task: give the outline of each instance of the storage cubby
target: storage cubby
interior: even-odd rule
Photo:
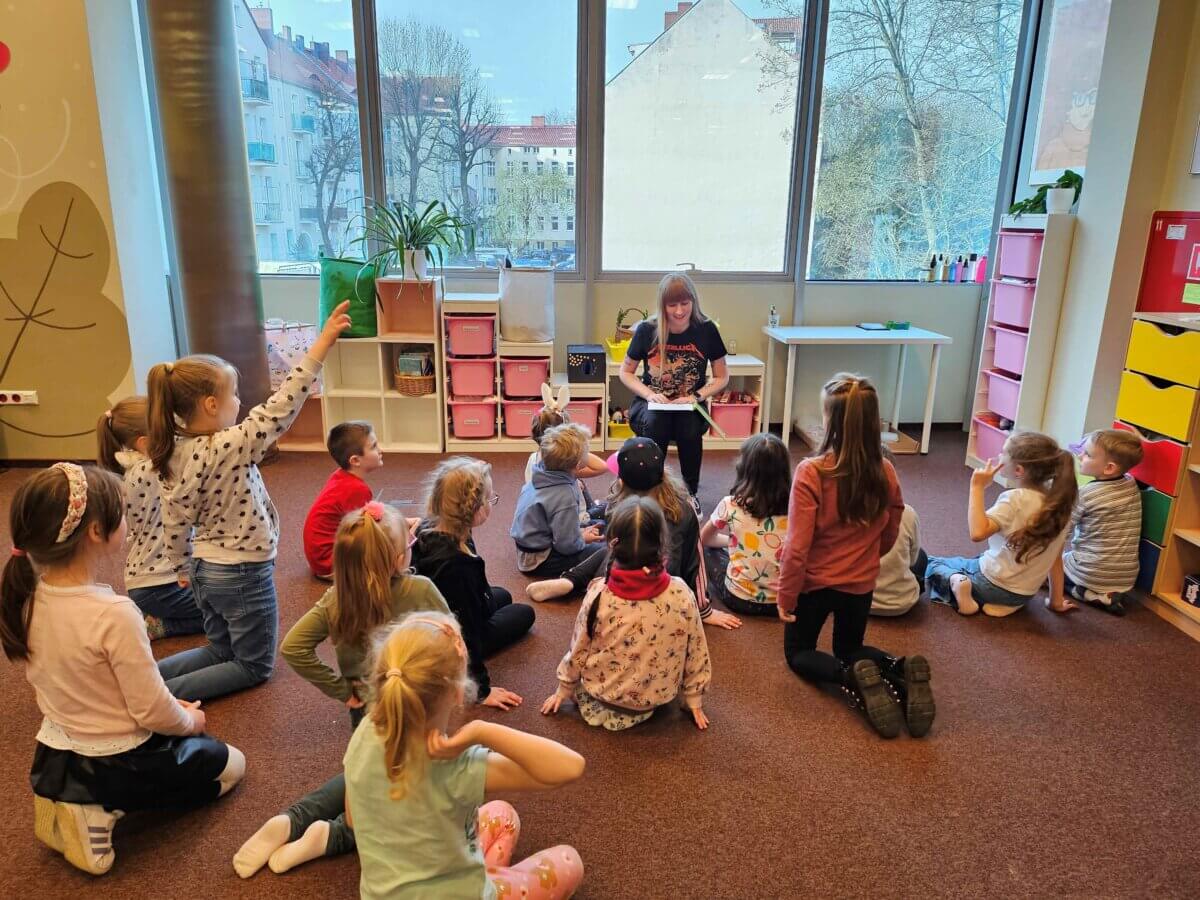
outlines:
[[[323,398],[319,395],[310,395],[306,399],[292,425],[279,439],[278,445],[281,450],[312,451],[326,451],[326,432],[323,413]]]
[[[370,338],[343,339],[336,342],[327,355],[324,368],[326,379],[326,394],[333,397],[358,395],[363,396],[379,396],[383,389],[383,369],[378,341]]]
[[[330,428],[342,422],[353,420],[370,421],[378,433],[382,432],[382,399],[378,397],[364,397],[334,396],[327,393],[325,399],[326,422]]]
[[[385,451],[400,452],[439,452],[442,444],[440,405],[438,393],[417,397],[404,396],[390,391],[383,400],[384,424],[381,440]]]
[[[388,337],[436,340],[439,335],[443,286],[441,278],[417,280],[390,276],[376,281],[376,289],[379,305],[379,325],[380,337]]]

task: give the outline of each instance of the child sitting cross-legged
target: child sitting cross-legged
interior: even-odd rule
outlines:
[[[666,573],[664,556],[668,541],[666,523],[659,505],[646,496],[624,500],[611,509],[608,520],[609,564],[604,580],[593,583],[579,610],[570,647],[557,668],[559,687],[541,706],[545,715],[557,714],[563,700],[574,699],[585,722],[614,731],[627,729],[649,718],[656,709],[673,701],[680,693],[698,728],[705,729],[709,723],[701,707],[712,676],[706,639],[694,597],[682,580]]]
[[[1085,436],[1079,459],[1079,472],[1095,479],[1081,488],[1070,519],[1068,546],[1062,557],[1066,594],[1116,615],[1125,615],[1123,594],[1133,588],[1139,568],[1138,552],[1141,529],[1141,496],[1137,483],[1127,472],[1143,460],[1143,448],[1138,436],[1122,430],[1102,429]]]
[[[531,423],[531,436],[539,448],[528,456],[524,474],[524,484],[531,483],[535,464],[541,459],[540,445],[542,437],[550,428],[569,423],[567,407],[569,400],[569,388],[565,385],[559,389],[556,397],[548,384],[542,384],[543,406]],[[610,474],[605,462],[601,457],[589,452],[584,462],[576,471],[581,498],[579,508],[581,528],[597,524],[603,519],[604,504],[593,501],[584,479]]]
[[[952,603],[963,616],[980,612],[993,617],[1005,617],[1026,606],[1050,575],[1060,573],[1061,554],[1077,492],[1074,458],[1051,438],[1037,432],[1017,432],[1005,442],[999,462],[991,460],[971,474],[968,514],[969,531],[972,541],[988,540],[988,548],[979,558],[931,557],[926,574],[931,598]],[[1002,492],[990,508],[985,508],[984,491],[999,471],[1017,483],[1015,488]],[[1061,577],[1052,577],[1048,607],[1059,613],[1074,605],[1063,597]]]
[[[450,718],[474,689],[467,674],[468,654],[456,620],[442,613],[413,613],[390,628],[379,645],[371,680],[375,701],[367,719],[357,728],[344,757],[347,817],[355,831],[361,870],[359,889],[362,898],[409,897],[466,898],[524,897],[533,900],[562,900],[573,895],[583,879],[583,863],[574,848],[562,844],[511,864],[521,825],[515,809],[505,801],[484,802],[488,794],[549,790],[580,778],[586,765],[582,756],[559,743],[490,722],[474,720],[448,735]]]
[[[360,509],[372,499],[372,492],[365,481],[366,476],[382,467],[383,457],[372,425],[365,421],[349,421],[338,424],[330,430],[327,440],[327,449],[338,466],[323,486],[306,517],[303,530],[304,553],[313,575],[328,580],[332,572],[332,557],[335,535],[345,514]]]
[[[510,532],[518,550],[517,568],[529,576],[554,578],[603,549],[602,537],[597,526],[581,528],[579,512],[582,500],[576,472],[586,462],[590,434],[579,425],[565,424],[551,428],[544,433],[540,442],[540,460],[534,464],[530,483],[522,486]]]

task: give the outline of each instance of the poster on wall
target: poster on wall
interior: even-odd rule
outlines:
[[[1096,103],[1097,91],[1111,5],[1111,0],[1054,0],[1043,75],[1030,180],[1032,186],[1054,183],[1067,168],[1084,175]]]
[[[1193,175],[1200,175],[1200,124],[1198,124],[1194,153],[1190,171]]]

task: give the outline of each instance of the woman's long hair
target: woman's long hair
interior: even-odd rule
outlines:
[[[708,321],[701,308],[698,291],[692,279],[686,273],[674,272],[666,275],[660,280],[657,297],[656,334],[653,336],[658,345],[660,371],[665,371],[667,362],[666,345],[669,333],[666,308],[668,302],[676,302],[690,299],[692,303],[689,327]]]
[[[872,383],[866,377],[848,373],[839,373],[829,380],[822,388],[822,400],[826,424],[824,439],[817,452],[818,456],[833,455],[832,466],[818,466],[822,477],[836,479],[839,520],[845,523],[868,525],[876,521],[886,508],[890,489],[881,451],[881,424],[877,393]]]

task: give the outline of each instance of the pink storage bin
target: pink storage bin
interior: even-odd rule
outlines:
[[[1016,417],[1021,381],[997,370],[989,370],[984,373],[988,380],[988,408],[993,412],[1005,418],[1015,421]]]
[[[1013,330],[993,325],[991,327],[994,334],[994,366],[1016,375],[1023,373],[1028,337],[1027,333]]]
[[[999,236],[998,263],[995,272],[997,276],[1024,279],[1037,279],[1041,253],[1044,240],[1044,234],[1036,232],[1002,231]]]
[[[973,419],[976,427],[976,455],[980,460],[999,459],[1005,442],[1011,433],[982,420],[977,416]]]
[[[598,433],[602,401],[598,399],[582,399],[570,402],[566,409],[570,422],[586,427],[594,437]]]
[[[548,379],[550,367],[550,360],[545,358],[501,358],[502,388],[505,397],[535,397],[540,396],[542,386]]]
[[[494,338],[496,322],[496,316],[482,316],[446,314],[445,321],[447,335],[448,353],[452,356],[489,356],[494,354]]]
[[[450,392],[452,397],[484,397],[493,395],[495,378],[495,357],[486,359],[466,359],[448,358],[447,363],[450,374]]]
[[[531,438],[532,422],[542,407],[542,402],[523,400],[516,401],[504,400],[502,404],[504,423],[504,433],[506,437],[515,438]]]
[[[490,438],[496,435],[496,402],[492,400],[473,398],[447,401],[451,411],[452,435],[457,438]]]
[[[714,422],[724,431],[727,438],[747,438],[752,434],[754,417],[758,402],[751,403],[712,403],[710,407],[710,414]],[[720,433],[710,429],[710,434],[720,438]]]
[[[1031,284],[1020,284],[997,281],[993,283],[993,318],[997,323],[1023,329],[1030,328],[1036,286]]]

